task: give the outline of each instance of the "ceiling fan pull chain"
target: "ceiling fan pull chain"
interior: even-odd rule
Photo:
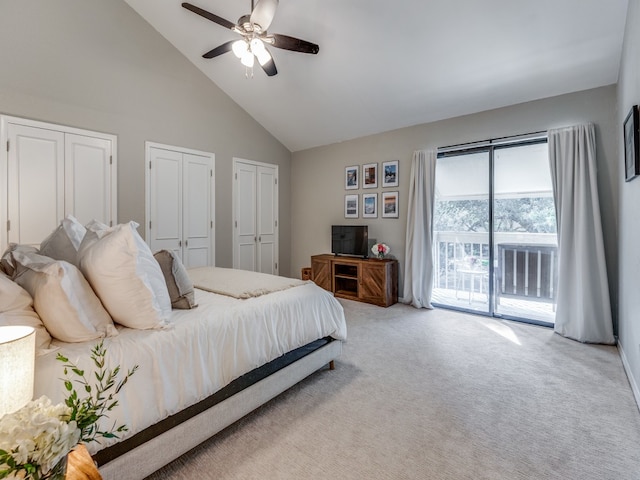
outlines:
[[[245,66],[245,77],[246,79],[253,78],[253,67],[249,67]]]

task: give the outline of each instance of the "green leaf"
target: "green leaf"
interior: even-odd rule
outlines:
[[[67,391],[71,391],[73,390],[73,386],[70,380],[65,380],[64,384]]]

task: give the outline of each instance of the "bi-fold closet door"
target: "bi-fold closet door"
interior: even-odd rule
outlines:
[[[7,227],[1,229],[0,248],[4,249],[9,242],[38,246],[44,238],[52,232],[66,215],[71,214],[84,224],[94,219],[109,225],[114,224],[117,216],[116,183],[116,137],[112,135],[8,116],[0,116],[0,136],[5,147],[0,158],[0,183],[2,191],[6,193],[5,208],[1,210],[1,223]]]
[[[186,267],[190,268],[214,264],[213,231],[214,225],[213,216],[214,154],[177,147],[147,142],[147,214],[146,237],[153,252],[163,249],[175,251]]]
[[[233,199],[234,227],[233,264],[234,268],[277,275],[279,271],[278,262],[278,166],[269,164],[234,158],[234,186]]]

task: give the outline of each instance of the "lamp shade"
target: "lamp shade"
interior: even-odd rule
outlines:
[[[16,411],[32,400],[33,392],[35,357],[35,331],[32,327],[24,326],[1,326],[0,331],[0,416]]]

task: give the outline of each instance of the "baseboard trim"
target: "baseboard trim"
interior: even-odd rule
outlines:
[[[631,387],[634,397],[636,401],[636,405],[640,411],[640,390],[637,383],[634,378],[629,364],[625,353],[620,342],[618,340],[617,345],[622,362],[624,370]]]

